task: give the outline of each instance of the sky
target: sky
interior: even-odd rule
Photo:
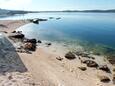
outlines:
[[[94,9],[115,9],[115,0],[0,0],[0,8],[5,9],[19,10],[23,10],[38,11],[49,11],[60,10],[58,11],[63,10],[84,10],[89,9],[87,10]]]

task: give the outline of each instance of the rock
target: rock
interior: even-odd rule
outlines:
[[[10,80],[14,78],[10,75],[11,76],[8,76],[9,81]]]
[[[20,33],[13,33],[9,35],[9,37],[14,38],[23,39],[25,37],[24,34]]]
[[[84,57],[88,57],[89,54],[85,52],[75,52],[76,55]]]
[[[40,40],[38,40],[38,43],[42,43],[42,41]]]
[[[64,59],[60,57],[60,56],[55,58],[58,60],[61,61]]]
[[[113,68],[113,72],[115,72],[115,68]]]
[[[88,58],[95,60],[95,57],[88,55]]]
[[[53,19],[55,17],[49,17],[49,19]]]
[[[99,76],[101,82],[107,83],[110,82],[110,81],[109,77],[105,76]]]
[[[11,33],[16,33],[16,31],[12,31]]]
[[[115,65],[115,56],[111,56],[113,57],[107,57],[109,62],[113,65]]]
[[[8,34],[7,33],[9,32],[5,31],[0,31],[1,32]]]
[[[24,49],[29,49],[27,50],[35,51],[36,49],[36,44],[29,42],[28,42],[24,44]]]
[[[103,65],[99,66],[99,69],[104,71],[108,73],[112,73],[111,72],[107,65]]]
[[[37,18],[35,19],[31,19],[30,22],[32,22],[36,24],[39,24],[39,21],[47,21],[47,19],[41,19]]]
[[[35,39],[25,39],[24,41],[25,43],[28,42],[36,44],[37,42],[37,40]]]
[[[62,19],[59,17],[57,18],[55,19],[57,20]]]
[[[95,51],[94,55],[100,56],[101,54],[102,53],[96,52]]]
[[[113,74],[113,79],[112,80],[114,85],[115,83],[115,74]]]
[[[87,70],[87,68],[85,67],[78,67],[79,69],[83,71]]]
[[[39,19],[33,19],[33,21],[32,22],[36,24],[39,24]]]
[[[81,63],[87,64],[88,67],[93,67],[97,68],[98,66],[98,65],[95,61],[89,60],[85,60],[80,62],[83,62]]]
[[[51,46],[53,44],[49,43],[46,43],[46,45]]]
[[[65,56],[65,58],[69,59],[72,60],[70,59],[75,59],[76,57],[72,52],[68,52]]]

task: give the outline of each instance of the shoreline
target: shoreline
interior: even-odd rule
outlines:
[[[103,56],[99,56],[91,54],[89,55],[85,54],[85,52],[84,52],[80,54],[78,52],[74,52],[72,55],[74,54],[76,58],[74,59],[68,60],[70,59],[65,58],[65,55],[70,51],[65,48],[59,44],[59,45],[55,43],[47,44],[50,42],[44,42],[44,41],[41,43],[37,43],[37,47],[35,51],[33,52],[29,51],[31,52],[31,54],[20,52],[11,51],[16,53],[19,55],[20,60],[28,71],[30,72],[30,76],[32,73],[32,77],[29,77],[35,81],[35,83],[33,82],[35,85],[31,85],[29,84],[26,86],[78,86],[76,85],[83,86],[84,86],[85,83],[85,86],[114,86],[112,80],[114,72],[112,71],[114,68]],[[30,22],[25,22],[22,20],[12,20],[7,21],[2,20],[1,22],[0,20],[0,24],[4,25],[8,27],[3,31],[7,31],[8,33],[8,34],[16,30],[16,28],[29,23]],[[93,61],[100,66],[101,65],[107,65],[109,68],[111,72],[112,73],[108,73],[95,67],[89,67],[85,64],[80,61],[84,61],[83,60]],[[109,78],[110,80],[110,82],[106,83],[100,81],[100,77],[99,79],[98,76],[101,77],[101,76],[105,76]],[[8,38],[13,44],[14,48],[17,48],[17,44],[23,44],[23,43],[19,41],[17,43],[12,40]],[[86,68],[86,70],[84,72],[82,68]],[[38,83],[36,84],[36,82],[39,82],[39,85]],[[7,38],[7,34],[6,32],[6,36]],[[22,86],[21,84],[18,86]],[[14,66],[16,65],[14,64],[13,64]],[[10,81],[13,79],[9,80]],[[14,59],[13,57],[12,59]],[[2,79],[4,79],[3,77]]]

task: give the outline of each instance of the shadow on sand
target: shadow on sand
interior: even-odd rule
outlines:
[[[18,54],[15,50],[15,48],[11,42],[5,37],[1,35],[0,36],[0,74],[3,74],[7,72],[21,72],[22,73],[27,71],[27,69],[20,58]]]

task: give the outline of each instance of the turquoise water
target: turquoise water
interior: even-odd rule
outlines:
[[[107,53],[110,53],[114,51],[115,47],[115,14],[113,13],[37,13],[33,14],[28,14],[24,16],[20,16],[20,15],[4,18],[1,19],[18,19],[25,18],[23,19],[34,18],[43,18],[54,17],[54,19],[49,19],[48,21],[40,22],[40,24],[39,25],[33,24],[32,23],[24,26],[18,29],[18,30],[22,30],[26,37],[34,38],[51,41],[64,42],[69,42],[72,46],[72,44],[79,44],[85,47],[87,47],[87,49],[96,50],[97,50],[99,53],[101,49],[102,50]],[[60,20],[56,20],[57,17],[61,17],[61,19]],[[76,46],[78,45],[74,45]]]

